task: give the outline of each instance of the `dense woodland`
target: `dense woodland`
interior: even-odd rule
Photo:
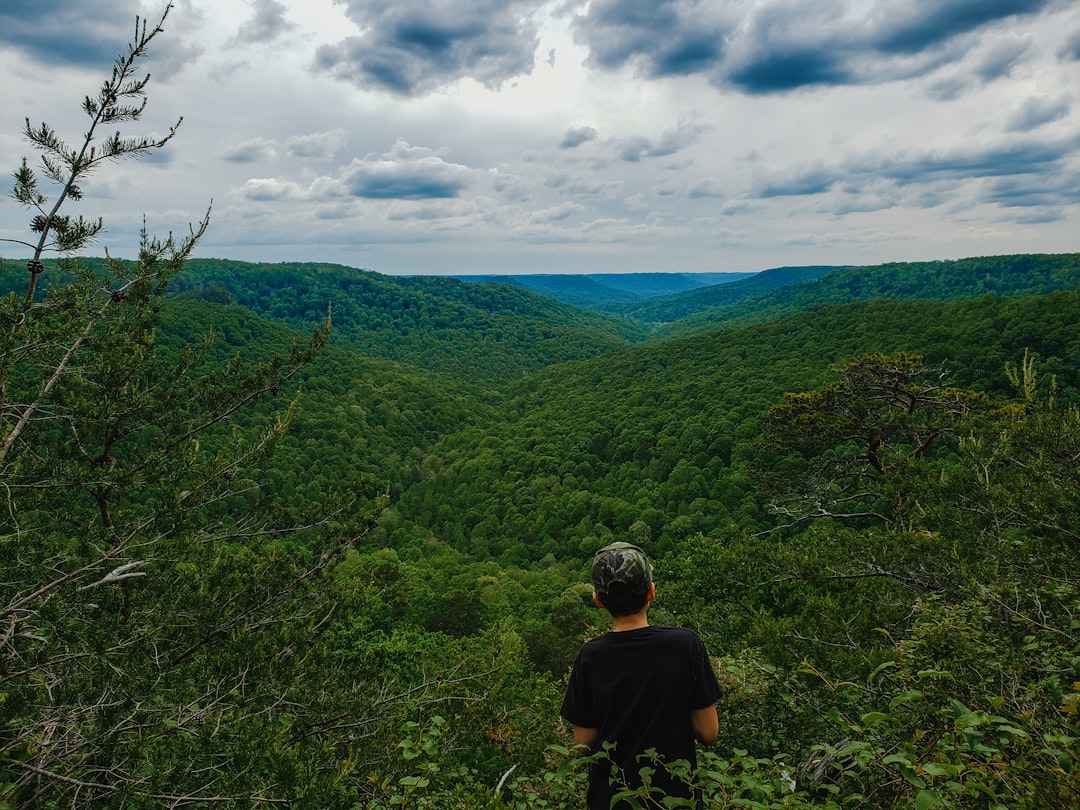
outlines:
[[[592,551],[615,538],[636,541],[655,558],[659,591],[651,621],[694,627],[714,657],[723,684],[720,737],[694,774],[709,807],[1076,808],[1080,797],[1080,254],[1005,256],[856,268],[786,269],[637,304],[573,306],[517,285],[433,278],[395,278],[347,267],[309,264],[258,265],[192,257],[205,222],[183,240],[145,238],[137,261],[94,258],[93,223],[58,213],[93,163],[28,125],[29,143],[49,157],[42,178],[24,164],[12,196],[29,210],[28,251],[0,264],[0,473],[4,495],[0,543],[0,807],[87,807],[565,808],[581,802],[584,760],[570,756],[558,709],[566,673],[581,641],[605,629],[587,581]],[[151,31],[85,109],[94,126],[137,120],[143,87],[128,82]],[[116,141],[102,160],[157,149],[165,142]],[[69,257],[42,261],[50,245]],[[47,199],[44,178],[61,184]]]

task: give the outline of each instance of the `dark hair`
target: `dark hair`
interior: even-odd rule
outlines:
[[[642,610],[647,603],[648,589],[642,592],[631,593],[626,591],[622,583],[613,583],[606,594],[598,594],[603,605],[613,617],[618,617],[636,614]]]

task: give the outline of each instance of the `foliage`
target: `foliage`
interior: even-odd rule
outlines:
[[[1080,253],[976,257],[949,261],[894,263],[876,266],[839,269],[815,280],[786,286],[734,306],[718,308],[687,317],[668,329],[668,333],[776,319],[828,304],[872,300],[931,300],[948,301],[985,296],[1024,296],[1045,294],[1055,290],[1075,290],[1080,279]]]
[[[782,465],[770,458],[770,469],[762,475],[780,477],[785,487],[798,480],[799,490],[787,503],[774,505],[775,510],[797,521],[824,516],[842,520],[875,519],[891,524],[909,525],[912,516],[905,514],[907,499],[893,491],[892,480],[904,467],[938,454],[964,426],[964,418],[987,405],[987,396],[947,386],[945,369],[926,369],[920,356],[873,354],[845,362],[838,370],[838,380],[810,393],[787,394],[784,404],[771,407],[764,442],[774,451],[792,450],[813,462]],[[882,501],[899,508],[882,509]]]
[[[148,80],[135,77],[135,65],[161,30],[168,8],[156,26],[137,21],[135,39],[97,95],[82,104],[90,122],[80,145],[71,149],[45,124],[25,130],[59,192],[50,204],[27,162],[15,172],[15,200],[33,211],[34,251],[21,294],[11,292],[0,304],[1,477],[5,497],[0,542],[5,577],[0,587],[0,777],[3,798],[22,807],[103,802],[115,806],[158,806],[308,791],[326,775],[290,773],[281,741],[290,703],[300,690],[294,652],[315,642],[327,609],[318,584],[341,548],[367,531],[366,494],[340,488],[302,528],[284,516],[232,512],[231,503],[285,432],[294,410],[287,403],[262,430],[236,431],[230,419],[258,400],[270,400],[327,340],[329,324],[262,363],[209,363],[213,336],[175,351],[159,351],[155,341],[163,297],[207,226],[206,219],[182,239],[156,239],[143,232],[137,261],[84,264],[69,258],[56,265],[57,282],[38,287],[43,250],[78,250],[101,232],[101,224],[60,214],[62,204],[80,199],[79,183],[104,161],[142,155],[169,140],[112,135],[96,145],[100,127],[140,120]],[[301,764],[320,748],[318,742],[291,746]]]
[[[444,277],[394,277],[335,265],[298,263],[261,265],[219,260],[198,259],[191,261],[183,278],[174,283],[174,291],[190,296],[222,298],[224,292],[232,302],[296,328],[305,326],[332,304],[338,342],[369,356],[403,362],[463,379],[480,382],[500,382],[551,364],[584,358],[631,344],[644,336],[640,329],[627,321],[581,310],[510,285],[472,284]]]
[[[721,703],[721,738],[693,776],[709,807],[1069,808],[1080,800],[1080,612],[1076,512],[1080,489],[1075,463],[1080,451],[1080,410],[1059,402],[1052,383],[1040,384],[1030,356],[1009,371],[1022,397],[968,412],[949,454],[923,454],[890,469],[889,476],[906,480],[894,493],[919,492],[919,503],[906,511],[924,527],[916,531],[892,523],[845,529],[826,519],[751,539],[734,531],[722,538],[700,538],[687,544],[681,557],[660,561],[658,574],[673,614],[696,625],[711,648],[739,650],[716,661],[726,691]],[[438,773],[424,784],[405,782],[386,788],[385,802],[404,796],[432,807],[554,807],[580,800],[581,761],[565,760],[566,749],[554,748],[544,771],[510,775],[498,792],[469,769]],[[919,369],[916,360],[904,355],[843,363],[840,375],[872,370],[884,381],[891,371]],[[829,417],[828,395],[817,400]],[[644,800],[639,790],[623,797]],[[907,394],[928,394],[919,386]]]
[[[701,289],[690,290],[628,305],[609,305],[606,309],[634,319],[650,323],[668,324],[701,313],[709,312],[711,318],[715,318],[718,310],[723,310],[757,298],[771,291],[790,285],[813,280],[839,268],[825,266],[773,268],[730,283],[714,284]]]

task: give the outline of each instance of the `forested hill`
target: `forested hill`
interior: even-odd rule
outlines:
[[[575,307],[521,287],[497,283],[473,284],[447,277],[398,277],[332,264],[306,263],[254,263],[215,259],[190,259],[168,290],[181,299],[240,306],[256,315],[305,332],[332,313],[333,341],[369,357],[391,360],[465,380],[501,382],[551,364],[596,356],[646,339],[649,330],[631,319]],[[0,264],[0,292],[17,291],[25,276],[22,263],[4,262]],[[48,260],[38,288],[39,296],[66,277],[56,269],[59,260]],[[98,273],[106,273],[102,258],[84,257],[77,260],[79,266]]]
[[[494,281],[474,283],[447,277],[397,277],[336,265],[309,263],[258,264],[214,259],[192,259],[170,289],[175,296],[241,306],[256,314],[305,332],[332,310],[335,342],[373,358],[386,359],[466,380],[500,383],[555,364],[601,356],[655,337],[669,337],[732,325],[777,319],[825,304],[884,299],[956,300],[989,294],[1019,296],[1077,287],[1080,282],[1080,254],[981,257],[950,261],[890,264],[858,268],[810,267],[774,268],[737,281],[707,285],[675,295],[658,295],[668,284],[676,287],[700,283],[701,279],[658,280],[655,273],[633,282],[629,274],[613,276],[608,288],[651,299],[632,305],[612,306],[610,313],[570,305],[521,286]],[[577,288],[592,296],[598,276],[565,276],[557,284],[563,293]],[[11,272],[0,273],[0,287],[17,286],[22,272],[13,264]],[[88,266],[100,266],[101,259],[81,259]],[[52,271],[44,275],[42,289],[47,288]]]
[[[673,553],[696,533],[714,534],[733,522],[748,531],[767,529],[776,520],[765,512],[767,493],[747,473],[767,410],[788,391],[814,388],[828,375],[830,365],[867,352],[914,352],[924,356],[928,366],[948,371],[948,383],[1001,396],[1010,390],[1005,365],[1021,363],[1026,350],[1038,356],[1045,373],[1056,375],[1060,396],[1080,402],[1080,291],[1018,298],[982,298],[958,302],[877,301],[828,306],[781,320],[640,346],[591,361],[551,367],[507,386],[499,418],[485,426],[472,425],[443,439],[429,460],[427,473],[402,495],[401,510],[463,551],[522,564],[553,553],[557,559],[585,557],[612,535],[623,536],[636,522],[647,546],[661,554]]]
[[[881,299],[920,299],[949,301],[989,295],[1019,296],[1074,289],[1080,286],[1080,253],[1065,254],[1025,254],[968,258],[948,261],[893,263],[873,266],[838,269],[813,280],[783,286],[759,296],[689,316],[666,327],[665,334],[677,334],[685,329],[698,330],[725,324],[756,322],[785,316],[824,304]]]
[[[474,283],[503,283],[526,288],[575,306],[594,309],[617,309],[618,305],[643,301],[734,282],[757,274],[749,272],[703,273],[654,272],[650,273],[613,273],[580,275],[570,274],[472,275],[459,275],[454,278]]]
[[[759,297],[771,291],[791,285],[816,279],[838,268],[831,266],[806,266],[773,268],[729,283],[712,285],[672,294],[629,305],[611,305],[603,307],[606,311],[614,312],[646,323],[669,323],[698,313],[724,308]]]
[[[324,317],[331,304],[335,336],[366,355],[393,360],[467,379],[495,381],[509,379],[550,364],[593,356],[644,339],[646,332],[627,320],[579,309],[522,288],[500,284],[469,284],[447,277],[397,277],[336,265],[299,263],[259,264],[211,259],[194,259],[172,288],[176,293],[224,303],[235,303],[263,316],[303,330]]]

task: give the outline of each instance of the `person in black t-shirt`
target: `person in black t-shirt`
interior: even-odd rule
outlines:
[[[667,795],[691,798],[691,786],[667,773],[662,764],[682,759],[696,767],[695,740],[710,745],[718,735],[716,703],[721,693],[711,662],[699,637],[689,629],[649,626],[647,618],[648,606],[655,596],[651,565],[640,547],[618,541],[599,550],[593,559],[592,576],[595,603],[612,614],[612,631],[585,643],[575,659],[560,714],[573,726],[574,745],[587,754],[602,750],[611,742],[610,761],[603,758],[590,767],[587,800],[589,810],[610,810],[613,795],[624,786],[641,787],[640,767],[656,768],[650,783]],[[659,793],[649,807],[661,807]],[[656,757],[641,756],[652,748]],[[615,807],[630,807],[624,801]]]

